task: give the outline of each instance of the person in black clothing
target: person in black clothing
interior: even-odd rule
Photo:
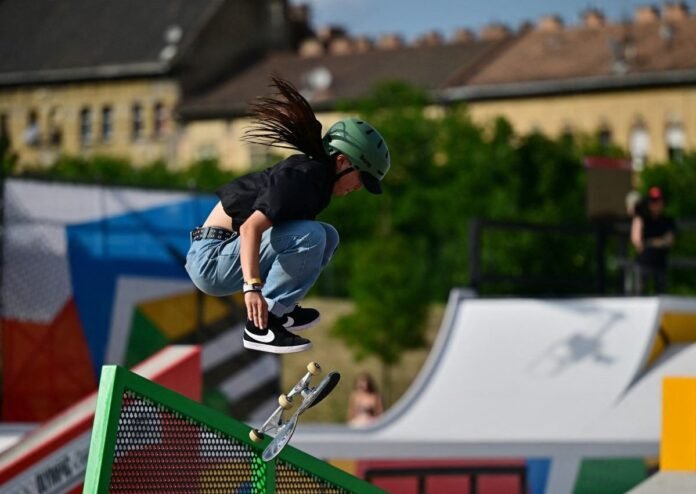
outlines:
[[[247,314],[243,343],[245,348],[274,353],[288,353],[302,351],[311,347],[311,341],[294,333],[318,323],[319,313],[314,309],[300,307],[297,303],[310,289],[338,246],[339,236],[334,226],[315,220],[316,216],[327,207],[334,196],[343,196],[363,188],[374,195],[383,192],[380,183],[390,168],[390,155],[386,142],[373,126],[358,118],[345,118],[332,125],[324,135],[310,105],[288,81],[272,78],[277,94],[261,98],[251,105],[252,114],[256,117],[255,125],[244,135],[247,142],[294,149],[300,152],[262,171],[247,174],[217,189],[219,200],[202,227],[193,229],[191,246],[187,255],[186,269],[194,284],[205,293],[221,297],[243,290]]]
[[[639,272],[639,293],[646,294],[647,282],[652,281],[655,292],[659,294],[667,292],[667,270],[669,249],[674,245],[676,228],[674,220],[664,213],[664,197],[661,189],[653,186],[649,191],[646,201],[638,210],[632,221],[631,232],[631,240],[638,255],[637,259]]]

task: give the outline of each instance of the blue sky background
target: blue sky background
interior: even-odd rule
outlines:
[[[312,23],[316,27],[335,23],[346,28],[352,36],[365,35],[375,38],[382,34],[395,32],[410,40],[430,30],[437,30],[449,38],[457,28],[464,27],[477,32],[483,25],[493,22],[502,22],[516,29],[525,21],[535,22],[542,16],[548,14],[558,14],[568,26],[580,24],[580,13],[589,8],[596,8],[604,12],[609,21],[619,21],[623,18],[632,17],[635,7],[645,5],[663,5],[661,1],[629,0],[492,0],[477,1],[455,0],[290,0],[294,4],[302,3],[309,4],[313,10]],[[685,1],[693,15],[696,10],[696,0]]]

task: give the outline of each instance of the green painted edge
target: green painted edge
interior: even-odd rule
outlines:
[[[271,461],[273,462],[266,463],[266,489],[268,494],[272,494],[276,492],[276,461]]]
[[[120,378],[117,386],[106,384],[111,387],[111,392],[118,391],[111,405],[110,415],[114,415],[117,424],[121,398],[126,389],[142,395],[195,421],[217,430],[235,439],[249,447],[259,455],[270,441],[268,437],[259,444],[252,442],[248,435],[250,427],[220,412],[211,409],[174,391],[163,387],[125,369],[119,367],[115,374]],[[307,454],[288,445],[280,455],[279,459],[293,466],[311,473],[317,477],[349,491],[362,494],[386,494],[384,491],[361,479],[355,477],[340,469]],[[275,489],[275,465],[267,465],[267,488]],[[105,452],[113,455],[116,427],[112,431],[108,431]],[[111,457],[109,457],[108,473],[104,468],[100,474],[111,473]],[[103,492],[101,491],[84,491],[88,492]],[[103,408],[108,403],[102,403]]]
[[[85,493],[107,493],[109,488],[119,417],[123,395],[123,369],[111,365],[102,367],[100,381],[91,434],[89,451],[83,491]]]

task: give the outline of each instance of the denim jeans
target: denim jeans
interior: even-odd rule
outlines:
[[[316,281],[321,271],[329,262],[339,244],[339,235],[335,228],[328,224],[316,221],[299,220],[284,222],[267,230],[263,234],[260,245],[260,273],[265,282],[262,293],[268,304],[271,313],[279,317],[293,310],[296,303],[306,294]],[[215,296],[225,296],[242,290],[243,280],[240,255],[240,237],[236,236],[228,240],[206,239],[193,241],[187,255],[186,269],[194,284],[203,292]]]

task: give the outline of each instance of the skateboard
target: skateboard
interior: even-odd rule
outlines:
[[[249,432],[249,436],[252,441],[257,443],[262,441],[267,433],[273,436],[272,440],[262,453],[262,459],[267,462],[273,460],[289,442],[296,428],[299,417],[308,409],[320,403],[336,386],[340,379],[340,374],[336,372],[331,372],[319,382],[316,387],[309,387],[311,379],[321,373],[321,368],[317,362],[310,362],[307,366],[307,372],[292,389],[289,393],[280,395],[278,399],[278,407],[259,429],[253,429]],[[293,399],[297,395],[301,396],[302,402],[288,420],[283,420],[283,412],[293,407]]]

